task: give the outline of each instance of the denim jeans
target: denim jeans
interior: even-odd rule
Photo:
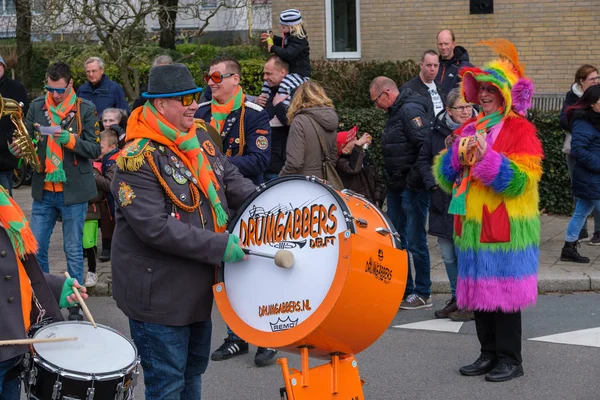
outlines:
[[[18,365],[22,358],[23,357],[19,356],[2,362],[0,362],[0,400],[20,400],[21,388],[21,382],[18,377],[14,378],[9,381],[5,381],[4,379],[7,372],[17,365]]]
[[[600,232],[600,211],[598,207],[594,207],[592,214],[594,219],[594,232]],[[566,157],[568,171],[570,176],[571,182],[573,181],[573,176],[572,176],[575,163],[575,159],[567,154]],[[586,215],[582,229],[587,230],[588,220]],[[575,198],[577,203],[578,198]]]
[[[234,340],[243,340],[233,332],[229,327],[228,325],[227,327],[227,331],[228,335],[231,335]]]
[[[577,199],[576,207],[571,219],[567,228],[566,235],[566,242],[572,242],[577,241],[579,237],[579,233],[584,225],[588,216],[594,208],[600,208],[600,199],[594,200]]]
[[[4,171],[0,172],[0,185],[2,185],[9,193],[12,197],[12,184],[13,172],[12,170],[10,171]]]
[[[454,299],[456,296],[456,289],[458,270],[458,262],[453,239],[450,239],[442,237],[438,237],[438,242],[440,249],[442,258],[444,262],[450,285],[452,296]]]
[[[427,238],[426,225],[430,199],[428,191],[422,190],[405,189],[400,192],[388,191],[387,197],[388,215],[395,228],[402,237],[402,241],[406,246],[413,260],[415,272],[414,282],[409,259],[407,284],[404,297],[414,293],[426,299],[430,297],[431,292],[430,259]]]
[[[60,213],[61,214],[64,248],[67,260],[67,268],[70,275],[80,283],[84,282],[83,278],[84,270],[82,240],[83,236],[83,228],[88,206],[88,202],[64,205],[63,192],[56,192],[44,191],[41,202],[34,200],[32,205],[31,226],[32,231],[38,243],[37,259],[44,272],[49,272],[48,253],[51,235]]]
[[[144,374],[145,387],[145,400],[201,400],[201,382],[202,375],[206,370],[209,362],[212,327],[212,321],[203,321],[184,326],[170,326],[143,322],[129,319],[131,335],[140,355]]]

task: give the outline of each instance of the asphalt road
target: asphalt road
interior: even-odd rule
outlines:
[[[478,355],[478,345],[473,322],[453,326],[458,332],[444,332],[393,327],[434,319],[432,310],[400,311],[384,335],[372,346],[357,356],[361,378],[365,381],[364,390],[365,399],[373,400],[394,399],[498,399],[558,399],[579,400],[600,398],[600,294],[592,293],[540,296],[536,307],[523,313],[523,352],[525,376],[507,383],[488,383],[481,377],[464,377],[458,374],[458,368],[475,360]],[[253,363],[255,347],[251,346],[250,353],[222,362],[211,362],[203,380],[203,400],[231,399],[248,400],[279,399],[279,388],[284,386],[279,365],[262,368],[255,367]],[[90,298],[88,303],[96,321],[128,334],[129,330],[127,320],[110,297]],[[537,337],[598,327],[581,335],[591,346],[551,343],[528,340]],[[225,336],[225,326],[216,308],[213,313],[213,349],[218,347]],[[281,354],[289,358],[291,367],[300,368],[298,356]],[[143,399],[143,378],[136,389],[136,399]],[[445,297],[435,297],[434,309],[442,305]],[[320,365],[323,361],[311,360],[311,366]]]

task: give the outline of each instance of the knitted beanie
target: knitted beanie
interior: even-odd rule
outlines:
[[[280,24],[284,26],[293,26],[301,23],[302,21],[302,17],[300,11],[299,11],[295,9],[290,9],[283,11],[280,15]]]

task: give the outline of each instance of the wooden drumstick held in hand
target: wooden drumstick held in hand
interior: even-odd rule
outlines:
[[[74,293],[77,298],[77,300],[81,307],[88,320],[92,323],[93,327],[97,329],[97,326],[88,308],[80,294],[78,289],[76,287],[72,287]],[[70,274],[66,271],[64,273],[67,278],[71,278]]]
[[[288,269],[293,267],[294,263],[294,256],[292,252],[288,250],[278,250],[274,255],[255,251],[244,248],[243,250],[245,254],[257,256],[267,258],[273,259],[275,264],[279,267]]]
[[[0,341],[0,346],[19,345],[26,345],[42,343],[50,343],[54,342],[73,341],[79,339],[76,337],[65,337],[61,338],[42,338],[26,339],[6,340]]]

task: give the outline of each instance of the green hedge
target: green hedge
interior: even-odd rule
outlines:
[[[571,215],[573,211],[573,201],[570,182],[566,166],[565,156],[562,152],[564,133],[559,125],[559,114],[555,112],[538,112],[534,111],[531,115],[531,120],[536,125],[544,149],[545,157],[543,161],[543,169],[544,173],[540,185],[540,211],[548,213],[566,215]],[[340,130],[347,130],[357,124],[362,132],[370,132],[373,136],[373,144],[371,152],[379,167],[383,167],[379,136],[383,130],[387,116],[382,111],[372,108],[350,109],[342,108],[337,110],[340,120]]]

